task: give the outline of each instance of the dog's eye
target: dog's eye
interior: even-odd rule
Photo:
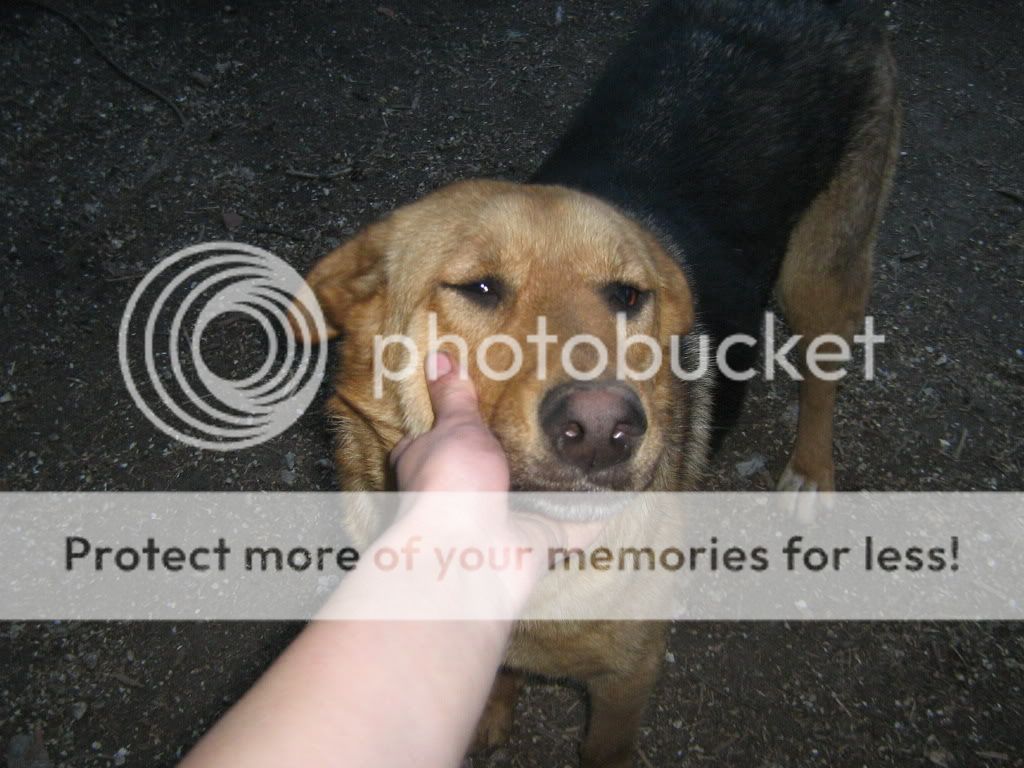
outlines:
[[[498,278],[486,277],[457,284],[447,284],[446,286],[482,307],[493,308],[499,304],[505,293],[504,285]]]
[[[624,312],[631,317],[641,310],[650,294],[630,284],[616,282],[605,287],[604,292],[606,300],[614,312]]]

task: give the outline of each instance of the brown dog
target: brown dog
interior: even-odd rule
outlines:
[[[593,347],[580,344],[566,358],[555,345],[540,353],[528,340],[543,315],[548,332],[561,340],[587,333],[617,355],[616,318],[624,316],[629,333],[653,337],[667,362],[675,350],[692,371],[698,332],[707,332],[716,346],[730,331],[756,335],[773,286],[793,330],[808,337],[832,332],[849,339],[864,315],[873,245],[896,155],[898,118],[891,58],[880,33],[855,2],[695,0],[660,3],[611,65],[562,141],[529,185],[471,180],[446,187],[375,222],[317,264],[307,278],[327,317],[329,335],[341,334],[339,367],[329,408],[338,433],[336,458],[345,490],[389,489],[387,454],[403,435],[428,430],[433,417],[423,375],[382,380],[377,369],[382,361],[394,372],[408,362],[403,347],[375,348],[375,339],[401,333],[426,352],[433,312],[439,333],[466,340],[468,371],[479,392],[482,414],[508,454],[514,490],[690,490],[699,478],[713,430],[726,428],[743,390],[720,378],[713,403],[714,371],[694,382],[683,381],[664,363],[651,378],[621,382],[607,375],[583,383],[575,373],[597,364]],[[664,625],[639,622],[570,622],[520,624],[477,734],[480,745],[493,745],[507,735],[521,672],[583,681],[590,696],[590,722],[581,753],[585,767],[630,765],[634,741],[664,650]],[[836,383],[809,377],[801,383],[798,439],[782,482],[788,489],[833,489],[832,428]],[[557,585],[554,573],[538,599],[607,599],[585,575]],[[500,381],[482,373],[477,352],[494,372],[516,363],[508,346],[487,341],[500,333],[517,340],[524,354],[515,376]],[[348,531],[363,546],[379,532],[380,522],[353,514]],[[632,370],[645,370],[652,350],[634,346],[625,354]],[[456,343],[441,346],[460,357]]]

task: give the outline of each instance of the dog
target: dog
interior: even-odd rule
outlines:
[[[376,358],[374,338],[401,333],[426,350],[433,315],[438,333],[463,339],[471,353],[466,365],[479,393],[481,413],[507,452],[515,491],[683,491],[696,488],[708,453],[736,418],[746,385],[716,372],[685,382],[664,365],[646,380],[579,379],[568,370],[590,370],[598,354],[582,344],[567,358],[529,346],[516,375],[501,381],[482,375],[480,360],[499,372],[516,362],[508,347],[486,341],[499,334],[524,342],[542,315],[559,339],[586,333],[615,351],[617,322],[690,360],[703,333],[716,348],[731,333],[758,336],[773,292],[791,328],[806,340],[829,333],[849,340],[862,321],[869,290],[873,247],[895,166],[900,122],[894,63],[873,8],[850,0],[666,0],[651,8],[628,43],[615,55],[550,155],[526,183],[470,179],[442,188],[368,226],[316,264],[306,279],[324,312],[328,337],[340,336],[338,370],[328,407],[336,429],[338,471],[344,490],[393,489],[387,454],[403,435],[429,430],[433,417],[423,375],[387,381],[374,393],[375,364],[395,363],[402,349]],[[520,623],[478,729],[478,746],[492,746],[508,735],[515,698],[524,673],[578,680],[589,692],[589,725],[580,751],[583,767],[631,765],[635,739],[665,650],[665,624],[609,621]],[[837,382],[815,377],[803,364],[796,439],[779,487],[790,491],[834,490],[832,421]],[[541,582],[538,599],[602,599],[586,573],[563,585],[554,573]],[[354,542],[365,545],[379,533],[382,522],[354,512],[347,524]],[[755,361],[751,347],[736,345],[724,357],[735,371]],[[633,370],[651,362],[652,349],[628,349]]]

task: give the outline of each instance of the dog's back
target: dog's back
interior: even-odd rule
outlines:
[[[377,395],[372,384],[385,362],[377,340],[398,330],[408,339],[425,339],[430,311],[443,338],[464,339],[477,354],[502,333],[532,355],[512,379],[484,375],[480,362],[473,370],[482,412],[509,456],[513,487],[531,490],[688,490],[694,487],[707,446],[707,377],[689,384],[661,365],[651,378],[586,380],[564,362],[546,377],[542,354],[528,349],[539,320],[551,318],[557,339],[588,337],[611,347],[622,314],[663,351],[682,337],[684,347],[706,330],[719,339],[738,330],[756,336],[766,302],[774,287],[792,330],[808,339],[830,335],[848,341],[862,320],[870,282],[872,251],[897,152],[899,129],[893,67],[882,36],[851,4],[806,0],[689,0],[658,4],[615,59],[534,182],[571,188],[476,180],[451,185],[391,214],[325,257],[308,277],[333,334],[344,333],[341,363],[329,406],[341,431],[337,454],[343,484],[350,490],[384,490],[388,456],[403,433],[425,431],[434,419],[423,375],[390,378]],[[519,623],[478,730],[478,745],[492,746],[508,735],[522,672],[581,681],[589,693],[589,726],[580,752],[585,768],[626,768],[664,652],[665,627],[658,622],[569,621]],[[802,378],[796,442],[780,486],[813,500],[816,491],[833,491],[832,424],[837,380],[814,374]],[[549,574],[532,596],[567,607],[628,604],[636,596],[613,590],[592,570]],[[678,541],[686,523],[680,515],[624,516],[601,535],[611,551],[648,541]],[[349,533],[368,542],[383,521],[370,515],[349,521]],[[719,380],[718,405],[742,389],[741,382]]]
[[[668,0],[654,6],[629,43],[613,57],[593,92],[532,181],[568,186],[607,199],[646,223],[674,248],[692,282],[701,325],[716,340],[737,332],[756,337],[792,231],[802,215],[833,178],[875,96],[879,58],[885,56],[885,41],[869,5],[840,0]],[[737,370],[752,363],[752,359],[735,359]],[[737,355],[746,356],[746,348],[733,348]]]

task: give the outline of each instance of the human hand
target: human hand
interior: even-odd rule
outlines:
[[[602,522],[569,522],[531,513],[510,512],[504,493],[509,490],[509,465],[500,443],[484,422],[479,412],[475,387],[469,379],[462,377],[450,358],[443,353],[437,353],[436,368],[427,359],[428,389],[435,412],[435,424],[428,432],[415,437],[407,436],[397,444],[391,455],[400,491],[446,493],[443,516],[430,504],[422,505],[432,510],[431,530],[444,528],[449,534],[466,534],[486,540],[492,544],[505,543],[524,546],[533,553],[531,570],[541,571],[548,567],[547,552],[590,545],[603,527]],[[462,500],[454,494],[473,494],[474,500]],[[430,370],[436,370],[438,376],[430,378]]]
[[[509,472],[508,463],[500,443],[481,419],[475,387],[469,379],[461,377],[449,356],[443,353],[435,353],[436,366],[427,361],[428,389],[435,413],[435,424],[428,432],[416,437],[407,436],[398,443],[391,454],[391,461],[396,470],[399,490],[413,492],[501,492],[509,490]],[[437,377],[429,378],[432,370],[437,372]]]

